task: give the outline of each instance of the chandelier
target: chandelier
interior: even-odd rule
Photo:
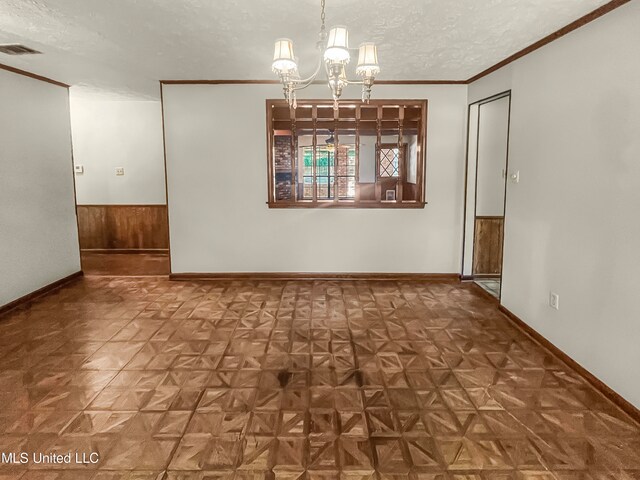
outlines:
[[[324,65],[328,86],[331,90],[334,103],[334,109],[338,109],[338,101],[346,85],[362,85],[362,101],[368,103],[371,95],[371,91],[376,75],[381,71],[378,63],[376,45],[370,41],[360,44],[358,51],[358,60],[356,71],[361,80],[347,80],[346,68],[351,56],[348,44],[348,32],[345,26],[337,26],[330,29],[327,36],[325,25],[325,0],[321,0],[321,24],[318,41],[316,46],[320,53],[317,68],[309,77],[302,79],[298,72],[298,65],[293,50],[293,41],[287,38],[280,38],[275,41],[275,48],[272,66],[272,70],[277,73],[283,86],[284,96],[291,108],[297,108],[296,91],[306,88],[313,83]]]

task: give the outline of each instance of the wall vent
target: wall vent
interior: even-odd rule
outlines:
[[[41,52],[35,50],[20,44],[5,44],[0,46],[0,53],[11,55],[22,55],[37,54],[41,54]]]

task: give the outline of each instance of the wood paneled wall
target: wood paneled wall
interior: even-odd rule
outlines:
[[[501,275],[502,258],[504,217],[485,217],[477,216],[475,219],[475,234],[473,264],[473,271],[474,275]]]
[[[80,248],[85,250],[168,250],[168,232],[167,209],[166,205],[77,205]]]

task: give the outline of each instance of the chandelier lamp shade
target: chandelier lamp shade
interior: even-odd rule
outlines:
[[[294,72],[297,68],[297,64],[293,52],[293,43],[290,39],[282,38],[277,40],[276,39],[274,55],[272,66],[275,72]]]
[[[371,42],[365,42],[360,45],[359,49],[358,62],[356,70],[356,74],[357,74],[363,77],[374,77],[381,71],[378,62],[376,45]]]
[[[276,39],[272,65],[272,69],[278,76],[283,86],[284,96],[292,109],[297,107],[296,92],[311,85],[317,78],[324,66],[328,86],[331,91],[335,109],[338,109],[338,102],[345,87],[354,84],[362,86],[362,102],[370,101],[372,87],[376,77],[381,70],[378,62],[376,45],[372,42],[366,42],[361,44],[358,49],[358,61],[355,71],[360,80],[351,80],[347,78],[346,67],[352,58],[349,46],[349,34],[346,26],[336,26],[330,29],[327,35],[325,27],[325,0],[321,0],[321,25],[317,47],[320,52],[317,68],[309,77],[302,79],[299,74],[298,63],[294,55],[293,42],[287,38]]]
[[[325,61],[333,63],[334,62],[340,62],[349,63],[350,57],[348,42],[348,32],[345,26],[338,26],[330,29],[327,42],[326,48],[324,52],[324,57]]]

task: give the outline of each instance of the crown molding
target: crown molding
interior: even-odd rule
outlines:
[[[257,84],[261,85],[265,84],[280,84],[279,80],[258,80],[242,79],[206,80],[203,79],[199,80],[160,80],[160,84],[164,85],[181,84],[218,84],[223,85],[246,84]]]
[[[238,85],[254,84],[263,85],[280,85],[280,80],[265,80],[229,79],[221,80],[160,80],[161,85],[199,84]],[[429,85],[452,84],[466,84],[467,80],[380,80],[375,82],[375,85]],[[311,84],[323,85],[327,82],[319,81],[315,81]]]
[[[515,53],[466,80],[377,80],[374,85],[462,85],[472,83],[515,61],[585,25],[630,2],[632,0],[613,0],[565,26]],[[277,80],[249,80],[232,79],[228,80],[160,80],[160,84],[219,84],[223,85],[262,84],[266,85],[281,83]],[[324,82],[318,81],[313,83],[323,84]]]
[[[374,83],[378,85],[462,85],[472,83],[566,35],[583,26],[630,2],[632,0],[613,0],[581,17],[567,25],[513,54],[501,61],[473,76],[466,80],[379,80]],[[161,85],[209,84],[216,85],[278,85],[280,80],[266,79],[250,79],[184,80],[160,80]],[[1,69],[66,88],[70,88],[70,85],[30,72],[6,65],[0,64]],[[312,83],[323,84],[324,82],[318,81]]]
[[[65,88],[71,87],[67,84],[54,80],[50,78],[39,75],[23,70],[3,64],[0,64],[0,69],[24,76],[41,81],[55,85]]]
[[[519,51],[468,79],[465,83],[470,84],[519,59],[562,37],[616,9],[621,6],[630,2],[632,0],[613,0],[608,3],[585,15],[545,37]]]

